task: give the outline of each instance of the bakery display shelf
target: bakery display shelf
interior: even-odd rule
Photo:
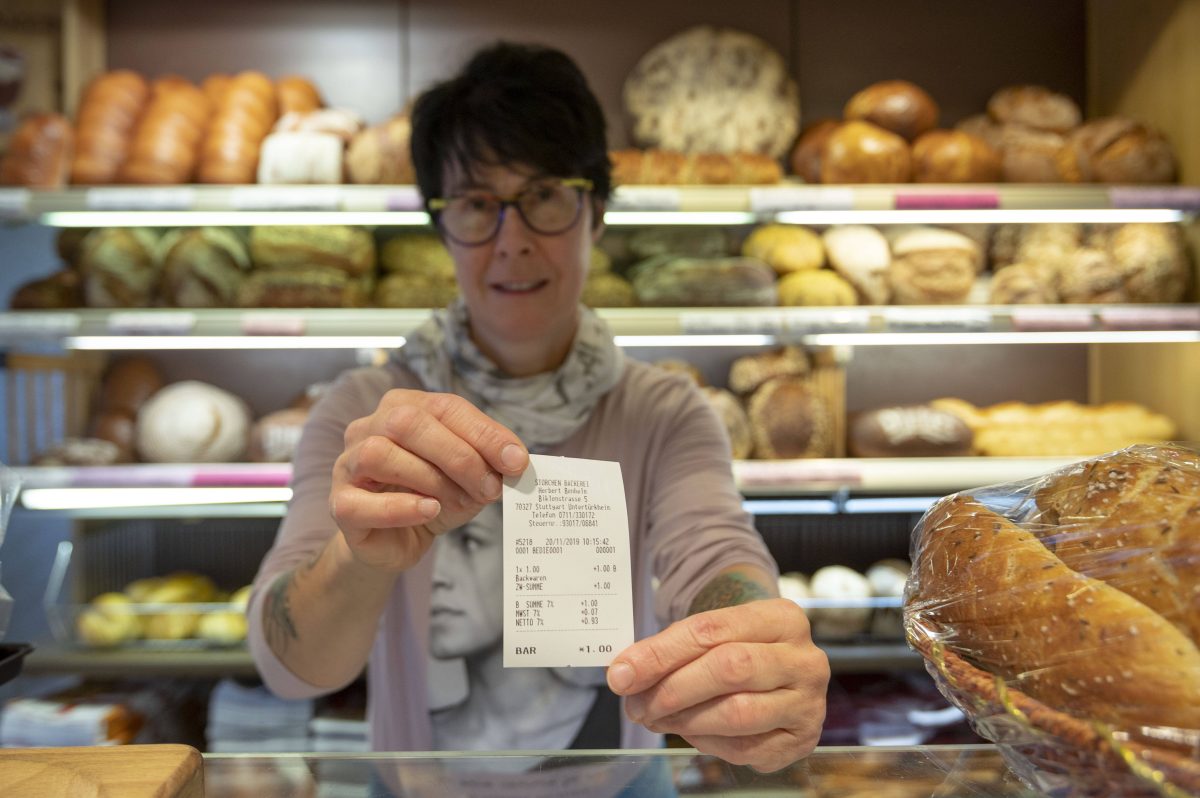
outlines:
[[[780,221],[816,224],[914,222],[948,212],[945,221],[1052,221],[1019,216],[1022,211],[1056,211],[1059,221],[1173,221],[1200,210],[1200,186],[1145,186],[990,184],[940,185],[812,185],[791,181],[764,186],[619,186],[609,204],[608,224],[745,224],[787,213]],[[413,185],[245,185],[231,186],[185,185],[181,186],[101,186],[52,191],[17,188],[0,189],[0,218],[40,222],[54,226],[169,226],[287,224],[351,224],[421,226],[429,224],[419,192]],[[1147,216],[1145,211],[1170,212]]]
[[[218,678],[228,676],[255,676],[257,672],[248,650],[244,647],[182,651],[154,651],[132,648],[97,649],[79,648],[57,645],[44,645],[36,648],[25,660],[24,673],[28,675],[75,674],[85,677],[105,679],[170,677],[191,678]]]
[[[142,464],[100,467],[29,467],[16,469],[22,480],[20,507],[28,511],[44,511],[81,519],[134,518],[281,517],[291,496],[289,464],[224,464],[160,465]],[[976,486],[1029,479],[1074,462],[1077,458],[969,458],[825,459],[734,462],[734,474],[749,511],[759,515],[910,512],[922,512],[938,496]]]
[[[820,346],[1081,343],[1160,343],[1200,341],[1200,305],[1160,305],[901,306],[725,308],[609,308],[600,310],[620,345],[631,348],[660,347],[758,346],[789,342]],[[429,309],[167,309],[23,311],[0,313],[0,348],[41,342],[81,350],[284,349],[362,349],[391,348],[403,345],[406,336],[429,317]]]

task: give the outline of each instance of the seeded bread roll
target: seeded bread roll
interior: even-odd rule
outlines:
[[[938,640],[983,669],[1005,678],[1009,685],[1049,705],[1079,717],[1106,722],[1125,730],[1166,726],[1189,730],[1200,729],[1200,652],[1195,643],[1161,615],[1121,590],[1071,569],[1035,536],[966,495],[944,498],[927,513],[914,535],[914,572],[906,597],[906,626]]]
[[[936,128],[940,111],[937,104],[930,95],[918,86],[908,81],[900,80],[888,80],[873,84],[853,95],[844,108],[844,119],[849,120],[864,120],[888,130],[911,142],[924,133]]]
[[[655,46],[641,58],[624,83],[624,103],[632,121],[632,137],[639,147],[669,149],[685,153],[718,153],[753,152],[775,159],[784,157],[796,136],[800,114],[797,84],[790,78],[786,63],[768,44],[752,35],[732,29],[696,25]]]
[[[775,378],[804,376],[810,373],[812,368],[809,357],[803,348],[796,346],[786,346],[775,350],[748,355],[735,359],[731,365],[728,380],[730,390],[739,395],[744,397],[752,393],[765,383]]]
[[[833,425],[828,404],[814,393],[804,378],[783,377],[771,380],[754,392],[747,404],[754,444],[755,457],[763,459],[785,459],[830,457],[833,452]]]

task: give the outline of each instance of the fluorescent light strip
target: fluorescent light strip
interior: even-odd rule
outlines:
[[[852,210],[836,211],[814,210],[784,211],[775,214],[775,220],[781,223],[815,225],[865,224],[870,225],[913,224],[1000,223],[1023,224],[1052,223],[1168,223],[1181,221],[1186,217],[1183,211],[1171,209],[1097,209],[949,209],[919,210]]]
[[[291,499],[292,489],[285,487],[265,488],[261,487],[201,488],[31,488],[20,492],[22,506],[30,510],[56,510],[188,506],[194,505],[286,502]]]
[[[424,226],[429,224],[429,215],[423,212],[296,211],[69,211],[49,212],[41,215],[41,224],[53,227],[136,227],[247,226],[274,225],[337,225]]]
[[[925,513],[938,499],[934,497],[880,497],[878,498],[859,498],[846,500],[841,511],[848,514],[875,513]]]
[[[757,214],[748,212],[714,211],[607,211],[604,220],[607,225],[617,226],[624,225],[739,225],[759,223],[760,218]]]
[[[774,500],[752,499],[743,501],[743,507],[745,511],[753,515],[832,515],[838,512],[837,504],[831,500],[825,499],[796,499]]]
[[[760,334],[740,334],[710,335],[698,334],[696,335],[617,335],[613,337],[618,346],[629,348],[670,347],[746,347],[771,345],[775,343],[775,336]]]
[[[194,335],[149,335],[133,334],[125,336],[114,335],[74,336],[65,339],[65,348],[79,350],[245,350],[324,349],[390,349],[402,347],[407,339],[402,336],[282,336],[234,335],[216,336]]]
[[[803,336],[804,343],[815,346],[873,346],[940,345],[1053,344],[1146,343],[1177,343],[1200,342],[1200,330],[1152,330],[1148,331],[1095,331],[997,332],[901,332],[879,333],[821,333]]]

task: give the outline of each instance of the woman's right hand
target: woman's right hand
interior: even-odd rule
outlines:
[[[457,395],[398,389],[387,392],[372,415],[354,421],[346,427],[344,450],[333,466],[330,511],[354,556],[366,565],[393,572],[406,570],[420,560],[436,536],[469,522],[487,504],[501,497],[503,476],[521,474],[528,464],[528,452],[515,434]]]

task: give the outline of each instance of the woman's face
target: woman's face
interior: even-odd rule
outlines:
[[[509,362],[508,351],[527,352],[531,346],[566,357],[578,325],[578,304],[593,245],[601,233],[600,225],[593,225],[595,211],[589,195],[584,194],[582,211],[574,225],[558,235],[542,235],[530,229],[512,205],[506,208],[500,228],[493,240],[478,246],[464,246],[446,238],[446,244],[454,260],[461,293],[469,309],[472,337],[479,348],[499,363]],[[454,196],[472,189],[501,197],[513,197],[545,175],[523,166],[479,165],[470,174],[448,167],[443,184],[446,196]]]
[[[433,552],[435,559],[431,608],[430,648],[434,657],[441,659],[465,657],[498,649],[502,642],[503,623],[502,602],[502,515],[498,503],[487,505],[470,523],[436,538]]]

